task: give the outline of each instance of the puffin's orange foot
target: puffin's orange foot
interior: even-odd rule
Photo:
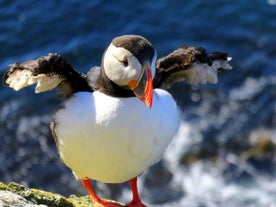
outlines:
[[[87,190],[90,196],[91,200],[93,203],[95,207],[125,207],[125,205],[123,205],[114,201],[107,201],[102,199],[97,196],[93,190],[89,179],[82,179],[82,183]]]
[[[133,194],[133,198],[132,201],[126,204],[127,207],[145,207],[147,206],[143,204],[140,198],[137,187],[137,178],[134,178],[130,180],[131,188]]]
[[[135,202],[136,201],[132,201],[126,204],[127,207],[146,207],[146,205],[144,205],[141,201]]]
[[[125,205],[120,204],[116,202],[102,200],[99,202],[95,202],[94,200],[94,206],[97,207],[125,207]]]

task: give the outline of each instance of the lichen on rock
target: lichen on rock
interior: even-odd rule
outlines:
[[[96,207],[91,201],[89,196],[83,196],[79,197],[72,195],[67,198],[61,195],[36,189],[29,188],[14,182],[12,182],[7,185],[1,182],[0,183],[0,207]],[[114,201],[114,203],[124,206],[123,204]]]
[[[58,194],[53,193],[35,189],[28,188],[22,185],[12,182],[7,185],[1,182],[0,183],[0,207],[16,207],[20,206],[25,207],[91,207],[95,206],[91,202],[89,196],[78,197],[76,196],[71,196],[67,198]]]

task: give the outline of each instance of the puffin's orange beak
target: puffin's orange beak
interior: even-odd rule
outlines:
[[[147,69],[145,72],[146,76],[144,81],[141,80],[140,83],[143,82],[145,82],[144,87],[144,92],[143,96],[139,97],[141,101],[143,101],[150,109],[152,105],[153,95],[153,86],[151,73],[150,69]],[[135,94],[135,89],[134,92]]]
[[[128,85],[133,91],[136,96],[137,97],[146,104],[147,107],[151,108],[152,104],[153,96],[153,85],[150,67],[150,65],[149,63],[145,63],[143,66],[141,77],[138,81],[132,80],[128,82]]]

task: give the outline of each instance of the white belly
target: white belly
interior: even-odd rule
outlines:
[[[179,126],[179,113],[176,105],[170,94],[163,90],[155,89],[154,94],[152,108],[150,109],[136,97],[132,98],[114,98],[97,91],[92,93],[86,92],[82,92],[76,93],[73,97],[66,101],[63,108],[58,110],[54,117],[56,124],[56,132],[58,139],[58,147],[60,155],[65,164],[73,170],[77,177],[81,179],[86,177],[103,182],[110,183],[118,183],[126,181],[137,176],[151,165],[160,160],[166,148],[177,131]]]

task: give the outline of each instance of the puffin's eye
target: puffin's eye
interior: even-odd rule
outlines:
[[[120,62],[125,66],[123,67],[127,67],[129,64],[128,65],[128,61],[129,60],[125,59],[121,61]]]

